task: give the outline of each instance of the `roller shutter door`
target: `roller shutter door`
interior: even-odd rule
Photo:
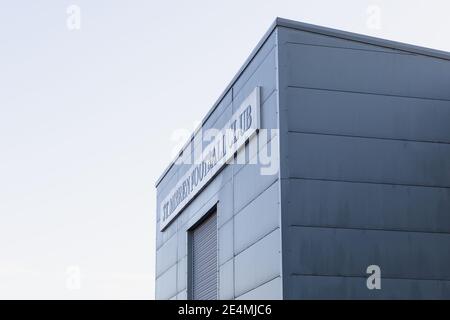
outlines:
[[[192,298],[195,300],[213,300],[217,299],[218,276],[217,263],[217,217],[215,212],[209,216],[205,221],[192,230],[192,257]]]

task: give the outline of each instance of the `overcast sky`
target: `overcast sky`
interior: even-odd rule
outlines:
[[[172,132],[182,129],[189,133],[208,111],[277,16],[429,47],[450,51],[450,2],[446,0],[398,0],[308,1],[218,0],[201,1],[97,0],[49,1],[0,0],[0,298],[54,298],[58,299],[121,298],[150,299],[154,297],[155,182],[172,158],[173,150],[180,141],[172,141]]]

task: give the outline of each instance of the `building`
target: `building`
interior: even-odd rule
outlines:
[[[157,182],[156,299],[309,299],[450,298],[450,53],[437,51],[282,19],[277,19],[202,122],[201,126]]]

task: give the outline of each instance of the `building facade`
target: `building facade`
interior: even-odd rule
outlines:
[[[277,19],[179,154],[157,181],[156,299],[359,299],[450,298],[450,54],[437,51],[282,19]]]

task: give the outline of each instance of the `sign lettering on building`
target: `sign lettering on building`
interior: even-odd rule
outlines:
[[[244,146],[246,141],[252,137],[260,127],[260,88],[256,87],[250,95],[243,102],[228,122],[226,126],[215,135],[213,140],[203,151],[199,157],[161,203],[161,214],[160,231],[164,230],[168,225],[195,196],[198,192],[202,190],[206,185],[233,156],[238,151]]]

